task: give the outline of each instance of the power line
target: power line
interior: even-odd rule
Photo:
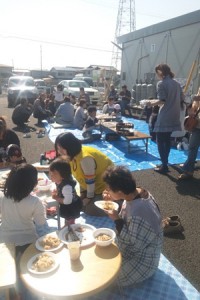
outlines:
[[[60,41],[54,42],[56,41],[52,41],[37,39],[38,38],[25,37],[14,35],[8,35],[0,33],[0,36],[3,38],[9,38],[13,39],[25,40],[35,42],[46,44],[56,45],[61,46],[67,47],[76,48],[82,49],[95,51],[106,52],[111,53],[112,51],[110,50],[95,48],[83,46],[81,46],[70,44]]]

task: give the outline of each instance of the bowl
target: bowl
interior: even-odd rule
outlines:
[[[106,228],[99,228],[93,231],[93,235],[96,245],[103,247],[109,246],[113,241],[114,240],[116,235],[114,231],[112,229]],[[108,236],[109,236],[110,236],[110,239],[106,240],[103,239]],[[100,238],[97,238],[98,237]]]
[[[40,191],[49,191],[51,189],[52,185],[52,181],[48,179],[43,179],[45,180],[39,180],[37,185],[37,189]]]

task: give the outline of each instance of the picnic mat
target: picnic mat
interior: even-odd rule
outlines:
[[[98,149],[104,153],[117,165],[123,164],[127,166],[131,171],[149,169],[154,168],[158,164],[160,164],[160,157],[158,152],[156,143],[150,140],[149,139],[148,153],[145,152],[144,146],[144,142],[140,140],[138,141],[131,142],[131,151],[132,152],[128,153],[128,144],[122,136],[120,139],[121,140],[109,142],[105,140],[104,133],[101,139],[87,144]],[[78,130],[79,129],[54,128],[51,124],[45,123],[45,126],[49,136],[50,140],[54,143],[56,138],[60,133],[68,131],[73,133],[78,139],[83,139],[82,135],[82,131]],[[181,150],[177,150],[176,148],[172,148],[170,152],[169,159],[169,164],[177,164],[184,163],[187,158],[187,151]],[[144,121],[131,118],[127,118],[123,117],[124,122],[129,122],[134,124],[134,129],[140,131],[144,133],[149,134],[148,128],[148,124]],[[200,160],[200,151],[199,149],[197,160]]]
[[[154,275],[136,287],[130,287],[122,288],[118,287],[113,288],[111,287],[106,289],[102,292],[90,297],[84,298],[84,300],[173,300],[200,300],[200,294],[190,283],[169,261],[163,254],[161,256],[158,269]],[[76,223],[85,223],[90,224],[98,228],[102,227],[106,227],[114,229],[114,222],[110,218],[106,217],[93,217],[82,213],[80,218],[76,219]],[[57,222],[55,220],[49,219],[48,222],[50,226],[55,226],[56,231]]]

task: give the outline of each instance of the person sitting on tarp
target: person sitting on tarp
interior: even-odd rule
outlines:
[[[74,118],[74,107],[70,100],[70,98],[66,96],[64,99],[64,103],[60,104],[60,105],[55,113],[55,119],[56,123],[65,125],[69,125],[69,127],[73,126]]]

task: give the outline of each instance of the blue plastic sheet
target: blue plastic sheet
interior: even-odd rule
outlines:
[[[131,171],[149,169],[154,168],[158,164],[160,164],[159,154],[158,152],[156,143],[150,140],[149,141],[148,149],[148,153],[145,152],[144,141],[137,141],[131,142],[131,151],[129,154],[127,146],[128,144],[122,137],[120,140],[111,142],[105,141],[105,137],[103,133],[101,140],[96,141],[87,144],[98,149],[107,155],[115,164],[120,165],[126,165]],[[54,142],[56,138],[60,133],[69,131],[73,133],[78,139],[83,139],[82,135],[82,131],[76,129],[72,129],[60,128],[54,129],[51,125],[46,123],[45,126],[51,141]],[[169,164],[179,164],[184,162],[187,158],[187,151],[179,150],[172,148],[170,152],[169,159]],[[138,120],[131,118],[122,118],[126,122],[130,122],[134,124],[134,129],[145,133],[149,134],[148,128],[148,124],[142,120]],[[198,153],[197,160],[200,160],[200,150]]]

